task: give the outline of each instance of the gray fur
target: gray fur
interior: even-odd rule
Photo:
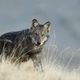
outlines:
[[[20,30],[22,31],[12,32],[6,33],[0,36],[0,53],[1,55],[4,50],[5,56],[5,57],[10,56],[14,56],[12,60],[13,61],[17,61],[21,62],[26,61],[30,59],[32,59],[33,62],[35,67],[39,65],[40,64],[41,66],[41,54],[40,54],[42,50],[43,46],[48,39],[48,34],[50,26],[50,22],[48,22],[42,25],[43,24],[39,24],[37,20],[35,19],[32,20],[32,25],[30,29]]]

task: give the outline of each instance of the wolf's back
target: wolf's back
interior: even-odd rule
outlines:
[[[15,41],[16,38],[21,35],[25,33],[28,33],[29,30],[27,29],[23,30],[14,32],[9,32],[2,35],[0,37],[1,40],[8,40]]]
[[[8,52],[5,53],[10,53],[13,47],[14,49],[15,46],[17,41],[19,40],[24,36],[25,36],[24,32],[27,33],[27,30],[21,30],[23,31],[10,32],[4,34],[0,36],[0,55],[5,47],[5,51],[7,49]],[[22,36],[22,34],[23,34],[23,35]]]

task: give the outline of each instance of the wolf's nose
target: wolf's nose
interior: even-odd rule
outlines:
[[[38,47],[41,43],[39,42],[37,42]]]

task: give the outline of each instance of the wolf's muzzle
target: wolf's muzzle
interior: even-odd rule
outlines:
[[[37,42],[37,46],[38,46],[42,43],[39,42]]]

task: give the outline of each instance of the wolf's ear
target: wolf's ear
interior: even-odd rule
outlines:
[[[50,31],[50,27],[51,23],[49,21],[45,23],[44,25],[45,29],[46,27],[48,32]]]
[[[35,27],[39,24],[37,20],[35,19],[33,19],[32,22],[32,27]]]

